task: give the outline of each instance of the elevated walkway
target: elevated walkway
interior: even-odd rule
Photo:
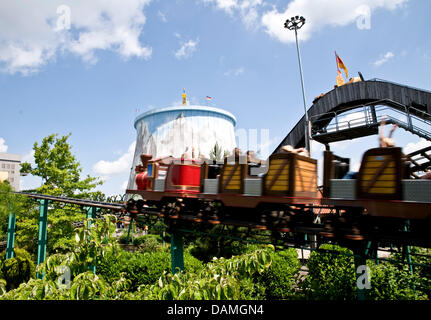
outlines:
[[[312,138],[323,143],[327,143],[377,134],[378,126],[381,119],[372,109],[378,106],[385,106],[397,111],[397,115],[388,117],[387,123],[397,123],[400,127],[428,140],[431,138],[431,128],[423,128],[421,124],[430,125],[431,121],[431,92],[426,90],[416,88],[379,79],[373,79],[365,81],[347,84],[332,90],[314,101],[308,112],[309,118],[312,125]],[[304,138],[305,134],[305,115],[300,120],[283,140],[273,153],[279,153],[282,146],[289,144],[297,148],[305,146]],[[362,107],[366,108],[363,118],[349,119],[344,125],[339,118],[342,114]],[[340,120],[338,124],[333,122]]]

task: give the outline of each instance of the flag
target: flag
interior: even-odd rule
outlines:
[[[342,60],[337,54],[335,51],[337,66],[338,72],[340,68],[341,69],[344,69],[346,76],[347,79],[348,77],[348,71],[345,65]]]
[[[344,81],[342,76],[340,70],[338,70],[338,74],[336,79],[337,81],[337,86],[339,87],[343,85],[344,85]]]
[[[185,92],[185,88],[183,88],[182,101],[182,105],[187,105],[187,94]]]
[[[208,96],[206,96],[206,100],[208,101],[213,99],[212,98]]]

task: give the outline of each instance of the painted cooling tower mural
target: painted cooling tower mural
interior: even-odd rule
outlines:
[[[230,113],[224,110],[216,108],[204,106],[176,106],[149,111],[137,117],[135,121],[135,127],[137,131],[137,139],[135,152],[128,185],[128,189],[134,189],[136,186],[134,181],[135,177],[134,167],[140,163],[140,154],[150,154],[155,158],[160,158],[170,156],[178,158],[185,153],[191,157],[193,147],[195,157],[202,155],[209,158],[210,151],[216,143],[223,149],[231,152],[236,146],[234,128],[236,121],[235,117]]]

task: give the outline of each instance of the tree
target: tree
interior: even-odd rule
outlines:
[[[21,165],[21,173],[31,174],[42,178],[43,185],[34,190],[38,193],[59,196],[90,199],[99,201],[103,201],[105,198],[104,194],[100,192],[91,192],[91,189],[103,183],[97,178],[92,177],[88,175],[82,180],[80,174],[82,171],[80,164],[72,153],[70,144],[67,141],[71,134],[60,137],[56,134],[52,134],[42,139],[42,143],[35,142],[33,147],[34,153],[35,165],[33,166],[26,162]],[[55,249],[63,251],[69,248],[73,243],[74,228],[72,224],[74,222],[81,221],[85,218],[85,214],[79,206],[68,206],[64,207],[58,203],[53,203],[50,207],[48,218],[48,237],[47,248],[48,252]],[[38,207],[33,201],[33,207],[24,212],[21,212],[21,216],[17,219],[17,241],[19,245],[24,247],[33,254],[36,254],[37,243],[38,221]]]
[[[34,175],[42,178],[43,185],[35,190],[39,193],[61,196],[85,198],[90,197],[101,197],[100,193],[89,193],[88,191],[103,183],[96,178],[88,176],[81,181],[80,176],[82,169],[79,163],[71,152],[71,147],[67,141],[71,134],[59,138],[57,134],[51,134],[43,139],[40,145],[35,141],[33,148],[34,152],[35,166],[33,167],[27,162],[21,164],[21,173]]]
[[[224,152],[220,146],[219,145],[217,141],[214,146],[211,150],[209,156],[211,160],[221,161],[225,158],[229,156],[229,152],[225,150]]]

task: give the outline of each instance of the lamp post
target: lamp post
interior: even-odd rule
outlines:
[[[305,18],[301,16],[297,16],[287,19],[284,25],[284,27],[290,30],[295,30],[295,35],[297,50],[299,65],[300,74],[302,89],[304,107],[305,115],[305,147],[311,156],[310,132],[309,130],[310,126],[308,117],[306,100],[303,75],[302,69],[302,65],[299,46],[297,32],[297,30],[301,28],[305,23]]]

